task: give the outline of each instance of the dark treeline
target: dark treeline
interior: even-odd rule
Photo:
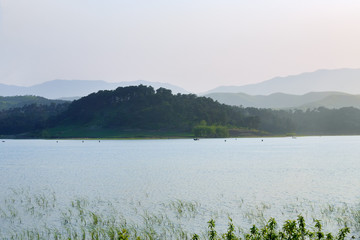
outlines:
[[[0,135],[11,135],[25,133],[29,132],[36,131],[52,126],[51,123],[53,121],[58,117],[60,113],[64,112],[68,107],[70,103],[66,103],[58,104],[53,103],[49,105],[44,105],[34,104],[26,105],[22,107],[5,110],[0,111]]]
[[[299,133],[308,135],[311,134],[334,134],[332,135],[342,134],[346,135],[350,134],[360,134],[360,110],[356,108],[350,107],[343,108],[337,109],[329,109],[322,107],[316,109],[304,111],[298,111],[300,110],[292,111],[290,114],[293,125],[294,132],[299,132]]]
[[[32,104],[21,107],[0,111],[0,135],[12,135],[24,133],[30,133],[35,137],[37,132],[55,127],[79,126],[93,128],[135,130],[155,130],[179,132],[196,132],[207,131],[212,133],[208,136],[226,136],[224,128],[229,129],[251,129],[272,134],[304,134],[308,135],[351,134],[360,134],[360,110],[353,107],[337,109],[318,108],[311,110],[279,110],[248,108],[243,108],[225,105],[206,97],[198,97],[193,94],[181,94],[173,95],[170,90],[160,88],[156,91],[151,87],[141,86],[120,87],[112,91],[101,91],[89,95],[71,103],[67,103],[46,105]]]
[[[13,108],[20,108],[26,105],[36,104],[37,105],[49,105],[53,103],[58,104],[62,103],[66,103],[66,101],[62,100],[52,100],[37,96],[30,95],[26,95],[24,96],[14,96],[4,97],[0,96],[0,110],[5,110]]]
[[[275,134],[286,134],[291,133],[303,135],[345,135],[360,134],[360,109],[349,107],[337,109],[329,109],[322,107],[305,110],[274,110],[268,109],[246,108],[244,110],[247,114],[259,117],[260,121],[258,128],[260,130]]]

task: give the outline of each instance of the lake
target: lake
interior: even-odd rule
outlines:
[[[167,211],[171,219],[188,231],[198,231],[206,228],[209,218],[217,219],[221,227],[225,227],[230,215],[237,224],[247,227],[256,222],[272,217],[278,218],[280,222],[289,218],[295,218],[300,213],[308,217],[324,218],[330,227],[336,224],[330,220],[333,216],[351,218],[350,209],[355,210],[360,202],[360,136],[328,136],[323,137],[273,138],[201,139],[197,141],[190,139],[146,140],[6,140],[0,141],[0,191],[2,210],[11,197],[13,199],[42,194],[48,197],[50,193],[56,195],[56,208],[66,209],[74,199],[87,199],[92,207],[104,213],[106,209],[104,202],[108,202],[130,222],[138,223],[146,213],[158,214]],[[196,208],[197,216],[178,216],[176,210],[182,203],[189,204]],[[49,219],[45,218],[37,220],[57,224],[56,214],[50,214]],[[10,223],[3,214],[2,224],[15,226],[16,222]],[[31,227],[31,217],[26,224]],[[19,210],[17,215],[25,214]]]

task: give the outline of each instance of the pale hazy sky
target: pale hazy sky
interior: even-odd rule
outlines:
[[[54,79],[72,79],[103,80],[111,82],[141,80],[164,82],[172,83],[193,92],[205,91],[220,85],[241,85],[259,82],[275,77],[314,71],[318,69],[360,68],[360,0],[354,0],[108,0],[0,0],[0,83],[28,86]]]

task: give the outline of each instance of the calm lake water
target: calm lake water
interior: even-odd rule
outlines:
[[[230,216],[240,221],[244,214],[237,215],[237,211],[252,211],[260,206],[266,211],[266,215],[286,218],[295,216],[300,212],[314,212],[314,206],[326,206],[331,203],[337,206],[353,206],[360,203],[360,136],[335,136],[331,137],[265,138],[211,139],[202,139],[196,142],[190,139],[168,140],[76,140],[7,140],[0,142],[0,199],[10,195],[13,189],[25,189],[32,194],[45,191],[55,192],[60,205],[65,204],[75,198],[84,197],[88,199],[103,199],[116,202],[121,206],[125,216],[137,218],[128,206],[132,204],[144,209],[156,209],[158,205],[177,200],[195,202],[201,206],[205,216],[201,216],[205,225],[209,217]]]

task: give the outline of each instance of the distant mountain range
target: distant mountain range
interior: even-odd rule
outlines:
[[[353,96],[348,94],[360,94],[360,69],[337,69],[335,70],[319,70],[314,72],[284,77],[277,77],[260,83],[241,86],[222,86],[209,91],[201,95],[208,96],[220,102],[232,105],[239,105],[257,107],[282,108],[305,107],[315,107],[325,103],[325,107],[336,108],[347,106],[352,106],[359,107],[358,96]],[[0,96],[9,96],[32,95],[44,97],[50,99],[54,99],[73,100],[101,90],[113,90],[119,87],[142,85],[151,86],[155,89],[162,87],[170,90],[174,93],[188,94],[189,92],[182,88],[168,83],[151,82],[142,80],[136,81],[112,83],[103,81],[81,80],[54,80],[28,87],[0,84]]]
[[[360,108],[360,95],[353,95],[344,93],[336,92],[313,92],[302,95],[295,95],[280,93],[276,93],[268,95],[260,95],[252,96],[247,94],[241,93],[211,93],[204,96],[206,96],[225,104],[238,106],[249,107],[263,108],[284,109],[294,108],[301,109],[311,109],[319,107],[334,108],[351,107]]]
[[[360,94],[360,69],[338,69],[334,70],[320,70],[308,73],[303,73],[298,75],[283,77],[277,77],[260,83],[241,86],[222,86],[211,90],[203,94],[204,95],[217,92],[237,93],[244,93],[250,95],[267,95],[275,93],[282,93],[300,95],[312,92],[343,92],[351,94]]]
[[[169,89],[174,93],[180,93],[185,94],[189,92],[184,89],[174,85],[165,83],[144,81],[143,80],[127,82],[110,83],[108,82],[97,80],[99,81],[87,80],[54,80],[27,87],[23,87],[11,85],[0,84],[0,96],[33,95],[39,96],[51,99],[63,99],[72,100],[76,98],[82,97],[94,92],[101,90],[113,90],[118,87],[122,87],[141,84],[147,86],[152,86],[155,90],[161,87]]]

